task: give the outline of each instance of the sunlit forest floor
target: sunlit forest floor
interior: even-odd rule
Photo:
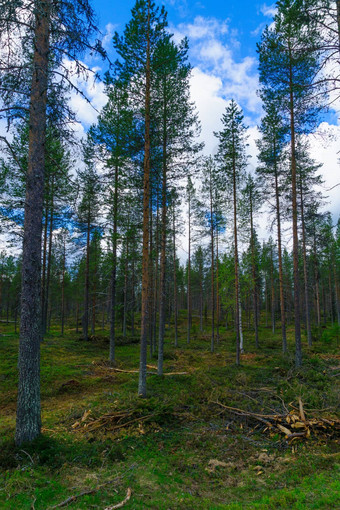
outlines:
[[[340,508],[340,480],[339,429],[331,425],[339,408],[339,377],[340,373],[339,330],[334,327],[325,328],[309,350],[304,339],[304,366],[298,372],[294,368],[293,330],[289,329],[289,354],[283,358],[281,351],[280,328],[275,334],[263,326],[260,331],[261,348],[256,352],[252,333],[245,331],[245,353],[238,368],[235,364],[234,333],[221,328],[221,337],[214,354],[210,354],[210,338],[208,330],[201,336],[195,323],[190,346],[186,341],[185,319],[182,315],[179,348],[174,349],[172,331],[167,331],[163,377],[154,376],[156,359],[149,359],[148,399],[137,397],[139,354],[138,342],[120,339],[116,352],[117,360],[115,367],[108,365],[108,332],[98,329],[97,336],[85,344],[73,330],[61,337],[57,327],[53,328],[42,345],[42,406],[43,436],[33,444],[15,448],[13,440],[15,423],[18,336],[13,333],[12,325],[1,325],[0,348],[0,509],[47,509],[64,507],[76,509],[110,509],[122,501],[126,509],[327,509]],[[298,413],[300,396],[306,419],[328,419],[330,427],[311,430],[310,437],[288,440],[282,432],[251,415],[281,415]],[[237,409],[224,409],[220,404]]]

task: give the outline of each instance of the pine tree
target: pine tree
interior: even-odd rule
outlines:
[[[330,96],[330,104],[334,103],[339,98],[340,68],[340,0],[305,0],[303,4],[304,13],[306,14],[308,23],[315,30],[316,36],[315,44],[313,49],[315,53],[320,54],[320,62],[318,70],[314,80],[314,85],[324,84]]]
[[[223,196],[222,194],[223,184],[220,173],[216,167],[216,163],[212,157],[208,157],[203,161],[202,172],[202,179],[200,211],[200,219],[201,227],[200,232],[204,235],[208,235],[210,239],[210,248],[211,280],[211,307],[212,319],[211,342],[211,352],[214,352],[215,346],[215,315],[217,315],[217,324],[219,320],[219,311],[218,267],[218,235],[224,226],[224,220],[222,212],[222,206]],[[217,334],[217,343],[218,341],[218,332]]]
[[[111,290],[110,345],[109,358],[111,362],[115,362],[115,339],[116,317],[116,282],[117,252],[119,236],[119,224],[120,194],[126,185],[126,178],[128,171],[128,164],[133,153],[133,142],[135,132],[133,122],[133,112],[129,105],[127,88],[125,83],[117,79],[113,79],[107,74],[105,84],[108,101],[99,116],[97,125],[92,131],[92,135],[99,146],[101,155],[104,159],[106,169],[104,177],[108,184],[108,199],[110,206],[109,218],[112,223],[112,257]]]
[[[246,179],[245,185],[242,191],[244,200],[243,201],[243,213],[245,217],[245,222],[250,225],[250,238],[251,260],[252,285],[253,291],[253,312],[255,336],[255,344],[258,349],[259,345],[259,338],[258,334],[259,320],[259,299],[258,276],[258,259],[256,251],[256,234],[254,226],[254,217],[262,205],[259,182],[253,178],[249,173]]]
[[[158,374],[163,375],[163,353],[165,324],[166,284],[166,259],[167,237],[167,209],[169,192],[168,187],[169,179],[173,186],[181,172],[181,162],[185,164],[186,172],[190,162],[190,157],[202,147],[194,143],[194,138],[198,133],[198,124],[193,105],[190,100],[189,80],[191,69],[187,61],[187,41],[183,40],[178,47],[168,36],[157,47],[157,60],[164,63],[155,73],[155,83],[156,101],[154,106],[156,121],[159,126],[159,140],[161,151],[162,168],[161,187],[161,207],[162,211],[161,220],[161,245],[160,268],[160,298],[158,360]]]
[[[297,149],[296,153],[297,161],[297,183],[299,211],[301,231],[303,266],[304,282],[305,314],[308,346],[312,345],[311,315],[310,310],[309,285],[307,258],[307,246],[305,217],[310,207],[314,208],[316,204],[320,204],[321,197],[320,193],[316,192],[315,187],[322,185],[322,178],[315,173],[320,169],[321,165],[317,165],[310,157],[308,153],[309,149],[308,144],[303,141],[300,137],[297,141]]]
[[[308,24],[302,8],[303,0],[282,0],[277,3],[278,9],[273,28],[264,31],[259,49],[260,71],[260,81],[263,92],[267,94],[270,92],[275,99],[276,106],[281,113],[287,125],[290,141],[290,156],[292,211],[294,275],[295,352],[295,359],[296,367],[300,367],[302,362],[300,315],[299,253],[298,234],[297,176],[296,161],[296,137],[297,133],[309,130],[317,112],[316,91],[311,87],[318,66],[317,55],[311,51],[315,42],[316,34],[314,30],[309,30]]]
[[[150,314],[148,304],[150,292],[150,280],[149,276],[150,264],[150,249],[149,245],[150,235],[150,183],[151,161],[151,124],[152,82],[157,67],[161,66],[162,62],[157,61],[157,46],[166,38],[165,28],[167,24],[164,8],[159,11],[151,0],[137,0],[132,12],[132,18],[125,28],[124,34],[121,38],[116,33],[114,39],[114,46],[123,60],[120,65],[121,76],[127,80],[131,96],[135,103],[136,110],[141,114],[144,125],[144,152],[143,175],[143,245],[142,268],[142,294],[141,327],[140,372],[138,391],[139,395],[146,397],[146,373],[147,351],[148,325]]]
[[[90,279],[90,248],[92,235],[96,227],[95,223],[98,215],[99,207],[99,198],[98,194],[100,190],[100,185],[94,163],[94,144],[92,139],[89,135],[83,145],[83,156],[85,165],[85,169],[79,172],[79,182],[81,189],[81,199],[78,208],[78,219],[81,229],[85,234],[86,238],[85,257],[86,263],[85,267],[84,298],[84,308],[82,322],[84,340],[88,341],[89,315]]]
[[[215,133],[219,140],[217,159],[224,176],[227,189],[231,188],[233,204],[234,255],[235,295],[236,341],[236,363],[240,364],[240,295],[238,239],[238,208],[239,188],[240,182],[244,175],[247,159],[245,152],[246,144],[246,128],[243,122],[243,115],[241,110],[233,99],[222,116],[222,121],[223,127],[222,131]]]
[[[282,118],[277,110],[276,106],[269,93],[262,96],[264,100],[264,106],[266,114],[263,118],[261,123],[260,130],[262,138],[256,142],[259,149],[259,159],[262,164],[256,170],[262,181],[263,196],[270,199],[272,196],[274,200],[274,208],[276,220],[278,252],[279,270],[279,285],[282,339],[282,347],[283,353],[287,353],[286,319],[284,293],[283,263],[282,260],[282,242],[281,223],[283,194],[285,187],[286,165],[284,149],[286,129],[283,125]]]
[[[17,444],[32,440],[39,435],[41,427],[40,398],[40,387],[41,291],[41,243],[45,166],[45,151],[48,91],[54,84],[54,92],[62,89],[66,82],[70,83],[69,74],[63,64],[64,55],[84,69],[78,59],[81,52],[91,47],[89,40],[95,30],[93,11],[88,2],[64,0],[57,2],[50,0],[37,0],[29,4],[24,4],[19,0],[2,2],[0,9],[0,40],[8,39],[7,50],[1,56],[1,79],[4,86],[1,91],[1,97],[5,105],[2,114],[6,116],[9,122],[15,117],[22,116],[28,105],[29,143],[26,189],[22,271],[21,314],[21,323],[19,353],[19,376],[16,439]],[[54,110],[56,119],[62,118],[66,108],[60,109],[60,104]],[[24,15],[27,31],[20,36],[18,29]],[[19,50],[23,62],[18,66],[18,52],[12,52],[14,43]]]

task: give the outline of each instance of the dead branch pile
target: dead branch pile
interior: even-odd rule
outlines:
[[[283,414],[264,414],[251,412],[241,409],[225,405],[218,401],[212,402],[233,414],[247,418],[251,421],[257,421],[264,425],[262,432],[277,432],[283,434],[288,441],[293,441],[299,439],[307,439],[312,436],[325,435],[328,437],[340,437],[340,420],[332,417],[325,418],[320,416],[316,417],[314,416],[307,419],[300,397],[298,408],[291,405],[292,410]]]
[[[139,412],[135,410],[129,410],[106,413],[96,418],[92,416],[91,410],[87,410],[79,421],[75,422],[72,426],[73,430],[85,432],[92,432],[101,429],[108,430],[112,432],[138,423],[139,427],[144,422],[149,421],[157,416],[156,414],[142,415],[141,417]]]

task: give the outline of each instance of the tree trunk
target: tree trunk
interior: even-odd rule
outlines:
[[[85,280],[84,293],[84,311],[82,324],[83,328],[83,332],[84,340],[87,341],[88,339],[88,334],[89,312],[89,276],[90,254],[90,213],[88,213],[87,230],[86,254]]]
[[[150,39],[150,0],[148,0],[148,12],[147,47],[145,93],[145,140],[144,163],[143,203],[143,237],[142,260],[142,294],[141,317],[141,335],[140,358],[138,394],[143,397],[146,397],[147,348],[148,316],[149,280],[149,210],[150,188],[150,150],[151,146],[150,139],[150,96],[151,84]]]
[[[242,306],[240,296],[240,287],[238,292],[239,296],[239,301],[238,316],[239,328],[240,346],[240,353],[244,353],[243,331],[242,320]]]
[[[313,245],[314,267],[315,289],[316,306],[317,324],[319,328],[321,324],[320,298],[319,281],[319,272],[317,260],[316,239],[315,225],[314,224],[313,241]]]
[[[252,202],[253,198],[251,193],[250,200],[250,215],[251,237],[251,252],[252,268],[253,290],[253,302],[254,322],[255,338],[255,342],[256,348],[259,348],[258,327],[258,304],[257,281],[256,276],[255,253],[254,237],[253,216],[253,206]]]
[[[298,369],[302,364],[301,332],[300,321],[300,295],[299,272],[298,234],[297,196],[296,171],[296,156],[295,133],[295,121],[294,108],[293,85],[292,62],[291,50],[289,46],[289,76],[290,98],[290,118],[291,140],[291,168],[292,202],[293,230],[293,256],[294,278],[294,311],[295,333],[295,364]]]
[[[109,359],[110,363],[115,361],[115,338],[116,316],[116,277],[117,255],[117,236],[118,214],[118,190],[119,168],[117,164],[115,166],[113,208],[113,247],[112,260],[111,283],[111,297],[110,320],[110,336]]]
[[[29,145],[26,187],[22,271],[21,310],[21,321],[18,366],[19,375],[16,426],[16,444],[20,445],[24,442],[34,440],[41,432],[40,376],[40,343],[42,334],[41,327],[41,246],[45,167],[46,110],[47,104],[48,70],[49,35],[50,0],[40,2],[41,8],[36,10],[34,43],[33,70],[30,97],[29,124]]]
[[[167,138],[166,122],[167,114],[165,103],[163,115],[163,133],[162,178],[162,205],[161,228],[161,253],[160,268],[161,272],[160,277],[160,294],[159,329],[158,358],[158,366],[157,371],[158,375],[163,375],[164,338],[165,328],[165,316],[166,294],[166,231],[167,223],[166,219],[167,211]],[[164,95],[166,95],[166,90],[164,84]]]
[[[41,284],[42,292],[41,302],[42,304],[42,327],[43,333],[45,329],[44,324],[45,297],[46,283],[46,273],[47,251],[48,228],[48,222],[49,210],[48,205],[46,205],[45,210],[45,214],[44,231],[43,250],[42,273],[42,286]]]
[[[52,175],[51,192],[50,218],[50,223],[49,242],[47,263],[47,267],[46,284],[44,305],[43,312],[43,334],[47,333],[46,332],[47,320],[48,311],[49,295],[50,282],[52,259],[52,255],[53,233],[54,209],[54,175]]]
[[[64,242],[63,251],[63,256],[62,275],[62,279],[61,300],[61,334],[63,337],[64,333],[64,327],[65,307],[65,273],[66,253],[66,247]]]
[[[300,178],[300,208],[301,220],[302,238],[303,260],[304,282],[305,305],[306,323],[307,337],[308,345],[312,347],[312,337],[311,326],[310,309],[309,299],[308,282],[307,260],[306,249],[306,237],[305,232],[304,209],[304,201],[302,183],[302,178]]]
[[[173,268],[174,290],[174,324],[175,342],[174,342],[176,349],[178,346],[178,311],[177,288],[177,278],[176,255],[176,234],[175,211],[175,207],[174,205],[173,212]]]
[[[280,299],[281,321],[282,342],[282,346],[283,354],[287,352],[286,324],[284,290],[283,272],[282,255],[281,232],[280,200],[279,191],[278,178],[276,156],[276,148],[274,142],[275,166],[275,188],[276,206],[277,228],[278,250],[279,272],[279,285]]]
[[[97,240],[95,240],[93,248],[94,248],[94,263],[93,274],[92,278],[93,278],[92,300],[92,312],[91,329],[91,333],[94,337],[95,334],[96,322],[96,309],[97,303],[96,305],[97,287],[96,285],[97,281],[97,272],[98,268],[97,263],[97,255],[98,257],[97,248]]]
[[[155,310],[154,305],[154,266],[153,261],[154,257],[153,242],[153,223],[152,200],[152,188],[150,192],[149,210],[151,210],[149,217],[149,278],[148,301],[148,311],[149,309],[148,318],[149,341],[150,343],[150,357],[152,358],[154,352],[156,352],[156,344],[154,334],[154,321],[155,319],[154,314]]]
[[[267,329],[268,327],[268,286],[267,275],[265,278],[265,306],[266,316],[265,323]]]
[[[211,296],[212,318],[211,341],[211,352],[214,352],[214,337],[215,323],[214,325],[215,319],[215,297],[214,266],[214,222],[213,211],[212,186],[212,182],[211,167],[210,169],[210,180],[209,178],[210,184],[210,227],[211,249]]]
[[[153,316],[152,320],[153,326],[153,349],[155,353],[157,347],[156,343],[157,333],[157,313],[159,304],[159,300],[158,295],[160,290],[159,287],[160,283],[159,274],[159,192],[156,193],[157,198],[156,203],[156,218],[155,241],[155,262],[153,284],[153,306],[152,310]]]
[[[337,319],[338,324],[340,327],[340,306],[339,291],[339,287],[336,269],[336,266],[333,259],[333,268],[334,284],[335,300]]]
[[[129,254],[128,235],[126,238],[126,258],[125,262],[124,281],[124,295],[123,316],[123,335],[124,339],[126,337],[127,329],[127,306],[128,284],[128,260]]]
[[[131,284],[132,290],[132,294],[131,315],[131,335],[134,336],[135,334],[135,261],[134,256],[135,258],[135,253],[133,250],[132,265],[132,280]]]
[[[200,333],[204,332],[203,331],[203,271],[201,265],[200,266],[200,272],[199,276],[200,282],[200,298],[199,296],[200,302],[199,304],[200,308]]]
[[[235,317],[236,339],[236,364],[239,365],[240,363],[240,329],[239,300],[239,279],[238,256],[238,250],[237,227],[237,207],[236,184],[236,164],[234,154],[233,156],[233,212],[234,234],[234,261],[235,283]]]
[[[187,322],[187,342],[189,345],[190,340],[192,320],[191,305],[191,199],[189,191],[188,208],[188,264],[187,287],[187,311],[188,315]]]
[[[274,269],[273,252],[273,248],[271,248],[271,267],[270,271],[271,289],[271,317],[272,329],[272,333],[275,334],[275,295],[274,274]]]
[[[217,321],[216,328],[216,336],[217,344],[219,344],[219,331],[220,313],[220,309],[219,288],[219,242],[218,227],[217,225],[216,236],[216,317]]]

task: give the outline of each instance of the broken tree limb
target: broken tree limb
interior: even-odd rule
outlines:
[[[86,495],[89,495],[94,494],[103,488],[120,480],[118,477],[98,486],[92,489],[87,490],[75,495],[73,495],[69,497],[65,500],[60,503],[49,508],[48,510],[55,510],[55,509],[64,507],[82,497]]]
[[[105,367],[105,369],[120,373],[137,374],[139,373],[139,370],[127,370],[111,367]],[[186,372],[170,372],[168,373],[163,373],[163,376],[182,375],[187,375],[190,373]],[[147,372],[147,375],[158,375],[157,372]],[[153,368],[155,367],[150,367]]]
[[[242,415],[255,417],[256,418],[260,417],[263,418],[273,419],[275,417],[280,418],[285,416],[283,415],[272,415],[257,413],[255,413],[247,411],[237,408],[229,406],[227,406],[223,404],[218,401],[213,401],[212,403],[216,404],[226,409],[237,412],[241,413]]]
[[[302,420],[305,424],[306,420],[305,415],[302,402],[301,397],[299,397],[299,409],[301,421]]]
[[[301,399],[301,398],[298,399],[299,407],[298,411],[291,403],[289,405],[294,409],[286,414],[280,414],[266,415],[252,412],[230,406],[227,406],[217,401],[213,402],[223,408],[237,415],[251,418],[264,423],[272,430],[276,428],[280,432],[284,434],[286,438],[290,441],[301,438],[307,439],[311,437],[311,433],[318,434],[323,433],[339,435],[340,427],[340,420],[333,418],[329,418],[313,417],[307,420]],[[291,429],[297,429],[300,431],[292,431]],[[287,428],[286,424],[289,424],[289,428]]]
[[[129,489],[128,487],[126,497],[125,496],[124,500],[117,504],[113,505],[110,506],[105,508],[104,510],[114,510],[120,508],[121,508],[128,502],[131,497],[132,492],[130,487]]]

